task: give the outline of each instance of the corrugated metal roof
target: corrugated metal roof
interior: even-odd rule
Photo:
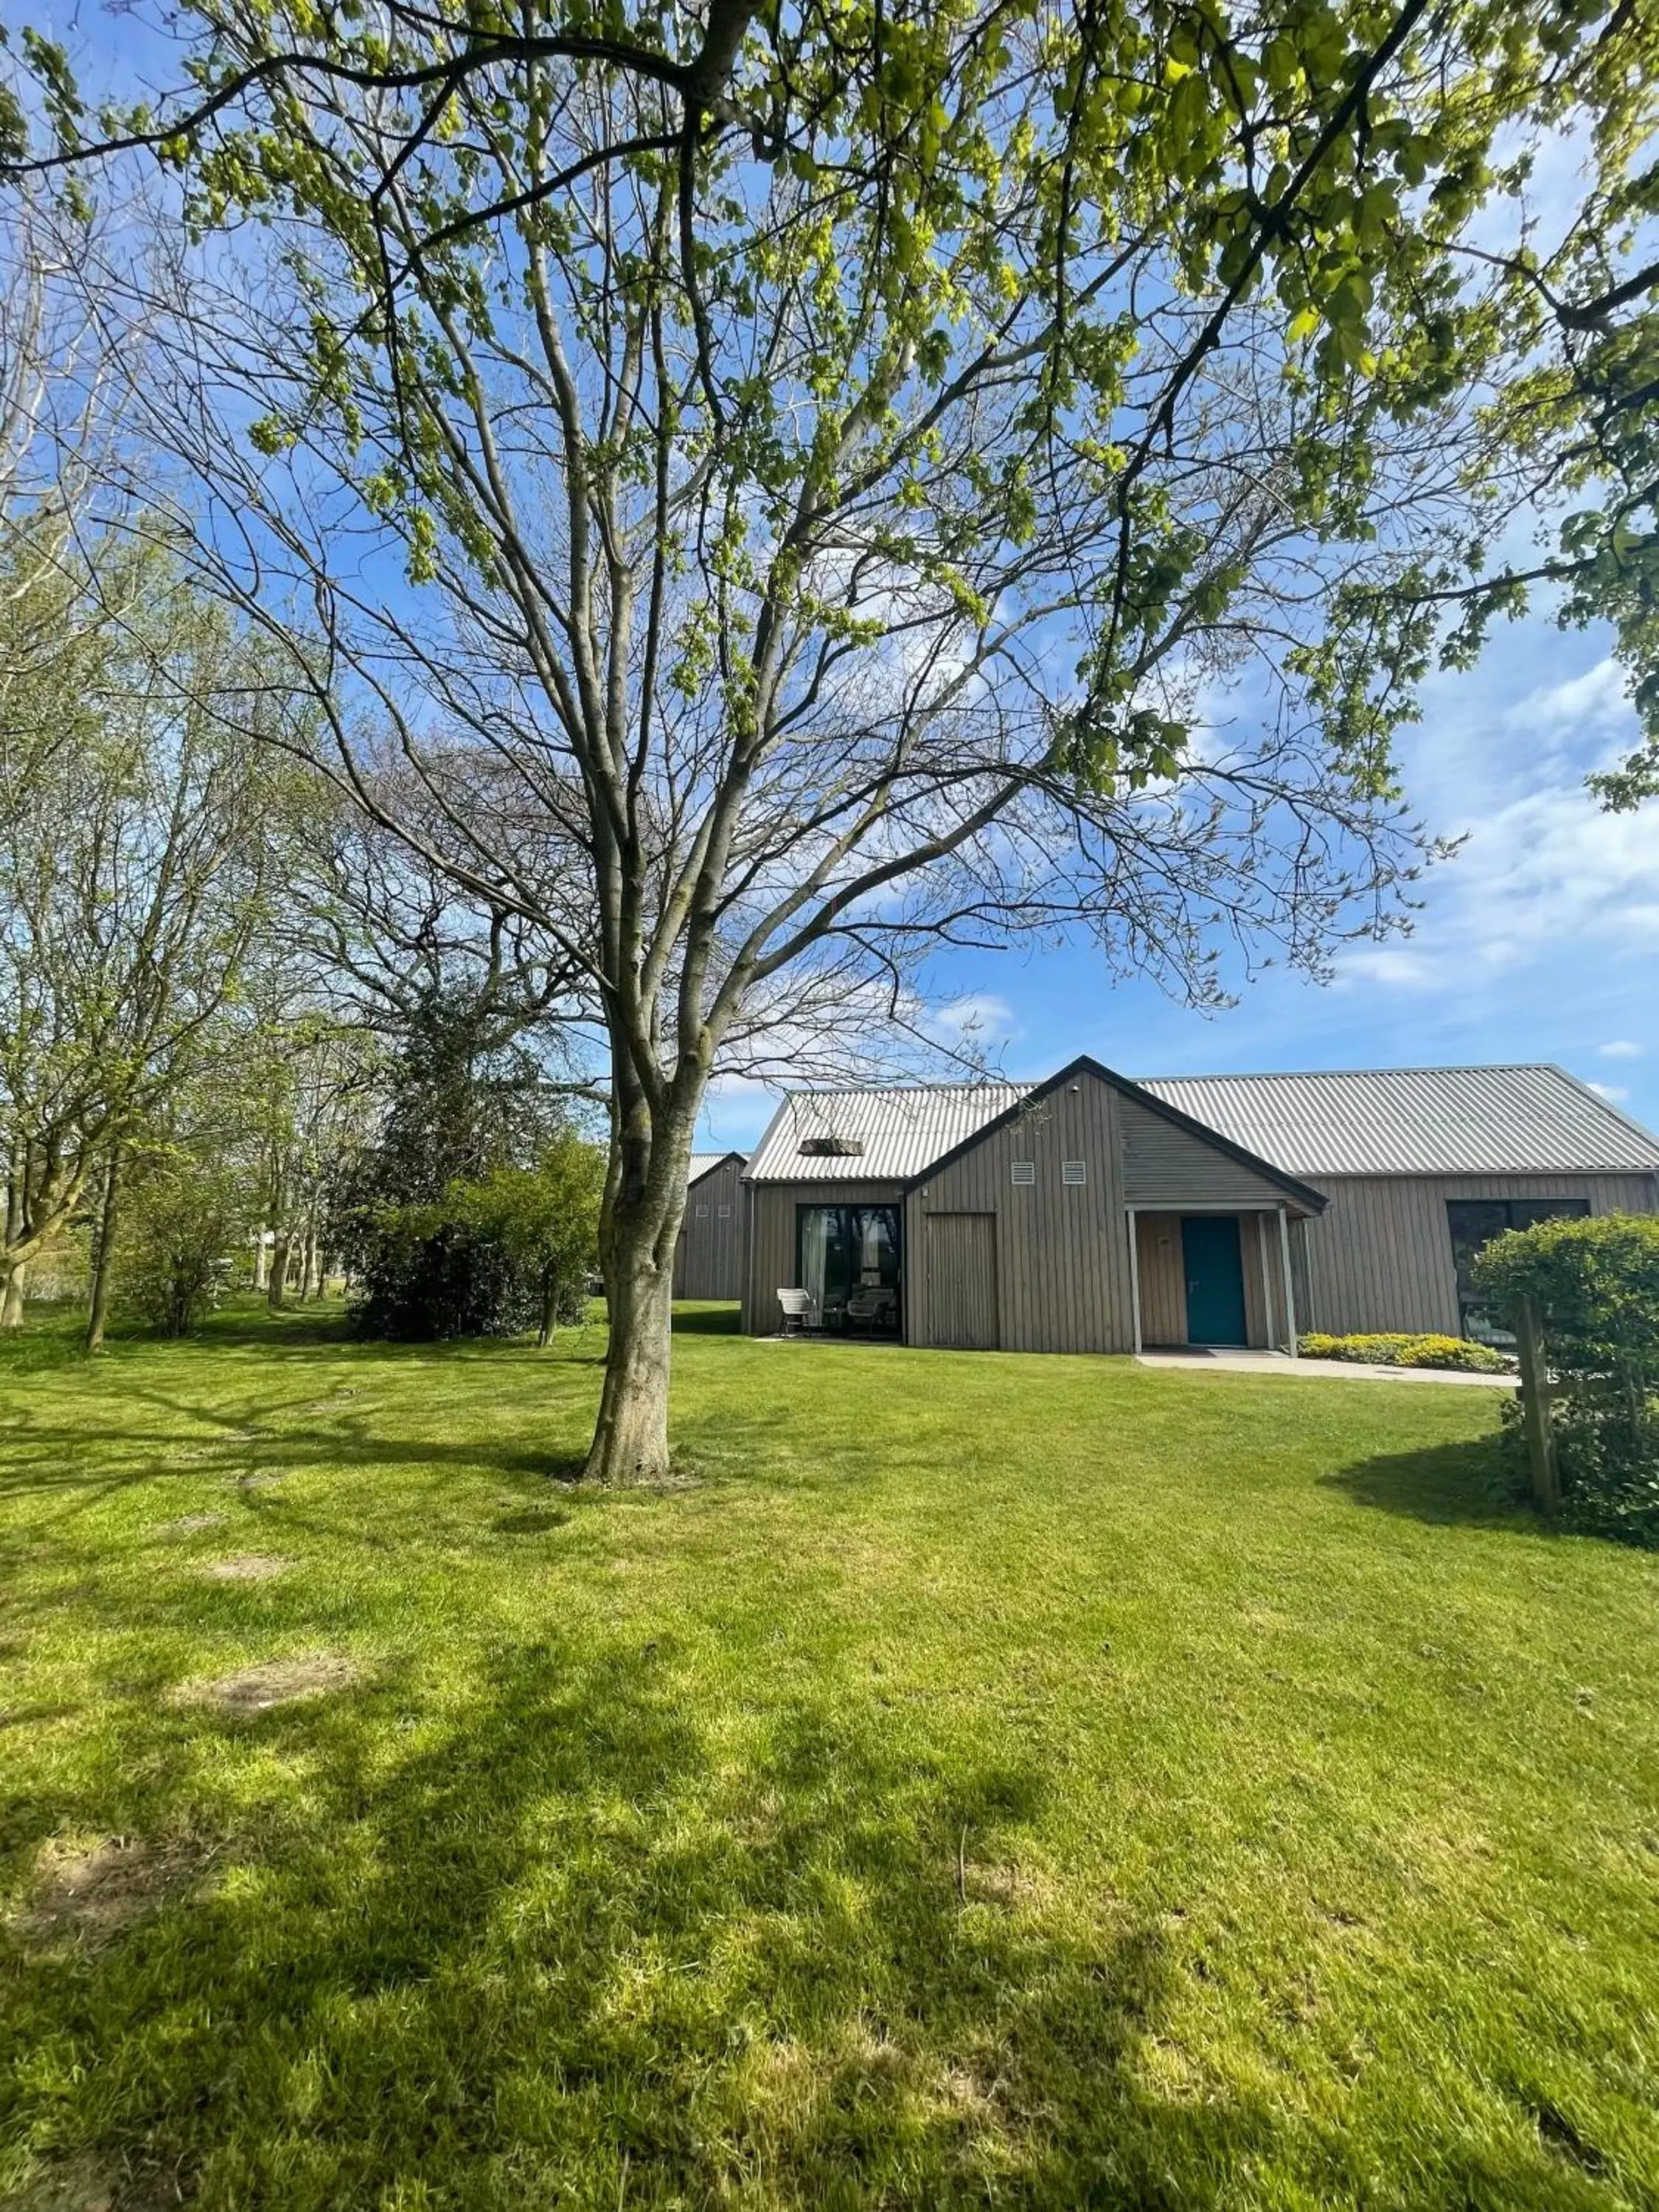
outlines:
[[[1139,1079],[1144,1089],[1294,1176],[1417,1174],[1528,1174],[1659,1169],[1659,1140],[1557,1066],[1534,1065],[1330,1072],[1298,1074]]]
[[[688,1187],[733,1156],[733,1152],[729,1150],[725,1152],[694,1152],[690,1157],[688,1172]]]
[[[800,1092],[786,1096],[748,1164],[748,1178],[758,1182],[836,1182],[904,1179],[918,1173],[1023,1097],[1033,1085],[988,1082],[929,1086]],[[800,1152],[803,1140],[836,1139],[860,1146],[856,1152],[827,1155]]]

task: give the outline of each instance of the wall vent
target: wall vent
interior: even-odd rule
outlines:
[[[1085,1161],[1079,1159],[1068,1159],[1062,1162],[1061,1175],[1062,1185],[1079,1188],[1087,1182]]]
[[[862,1139],[832,1135],[819,1135],[802,1138],[798,1147],[800,1155],[806,1157],[856,1157],[864,1153],[865,1146]]]
[[[700,1220],[708,1219],[709,1212],[708,1206],[705,1204],[697,1204],[695,1208],[695,1218]]]
[[[1011,1164],[1011,1174],[1012,1185],[1018,1187],[1030,1187],[1036,1184],[1036,1162],[1027,1159],[1013,1159]]]
[[[721,1205],[717,1209],[717,1218],[723,1219],[730,1218],[732,1214],[732,1207],[728,1205]]]

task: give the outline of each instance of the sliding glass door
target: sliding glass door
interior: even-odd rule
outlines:
[[[900,1209],[895,1206],[803,1205],[798,1207],[798,1283],[813,1297],[823,1328],[883,1335],[898,1335],[901,1328],[901,1251]]]

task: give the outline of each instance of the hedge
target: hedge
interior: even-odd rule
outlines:
[[[1523,1297],[1533,1300],[1541,1324],[1564,1513],[1577,1526],[1659,1547],[1659,1218],[1612,1216],[1546,1220],[1496,1238],[1476,1259],[1475,1282],[1501,1316],[1514,1323]],[[1511,1425],[1510,1436],[1519,1449],[1519,1431]]]
[[[1376,1334],[1339,1336],[1314,1333],[1298,1338],[1299,1353],[1308,1358],[1395,1366],[1503,1373],[1511,1370],[1513,1362],[1494,1348],[1460,1338],[1435,1334]]]

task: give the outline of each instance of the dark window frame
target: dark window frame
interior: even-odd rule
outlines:
[[[1563,1194],[1519,1198],[1449,1198],[1445,1202],[1449,1234],[1451,1243],[1460,1334],[1474,1340],[1510,1344],[1514,1339],[1484,1319],[1486,1304],[1466,1277],[1465,1255],[1473,1257],[1497,1236],[1544,1218],[1588,1218],[1592,1209],[1588,1196]],[[1473,1243],[1466,1215],[1477,1212],[1503,1218],[1492,1221],[1480,1243]],[[1459,1213],[1465,1215],[1461,1236]],[[1477,1316],[1481,1317],[1479,1330],[1474,1324]]]
[[[895,1285],[895,1322],[892,1331],[871,1332],[902,1342],[904,1334],[905,1272],[904,1209],[901,1200],[797,1200],[795,1210],[794,1261],[796,1283],[805,1287],[804,1242],[805,1222],[808,1214],[832,1212],[842,1217],[840,1237],[850,1242],[845,1217],[874,1212],[885,1213],[890,1218],[896,1279]],[[839,1326],[845,1330],[844,1315]]]

